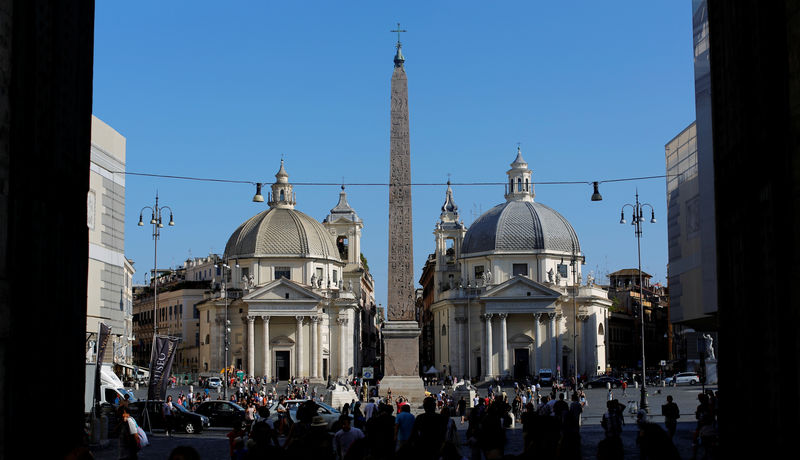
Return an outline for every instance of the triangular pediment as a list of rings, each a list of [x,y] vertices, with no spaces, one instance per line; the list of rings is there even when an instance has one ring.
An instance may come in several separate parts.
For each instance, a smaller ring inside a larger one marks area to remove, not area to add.
[[[554,301],[563,295],[560,292],[552,289],[545,285],[520,275],[513,277],[505,282],[491,288],[481,297],[489,299],[518,298],[534,298],[542,300],[547,299]]]
[[[309,288],[287,279],[281,277],[281,279],[273,281],[265,285],[252,290],[241,299],[245,302],[262,301],[280,301],[284,302],[288,300],[292,301],[307,302],[312,301],[317,302],[323,299],[323,297],[314,292]]]

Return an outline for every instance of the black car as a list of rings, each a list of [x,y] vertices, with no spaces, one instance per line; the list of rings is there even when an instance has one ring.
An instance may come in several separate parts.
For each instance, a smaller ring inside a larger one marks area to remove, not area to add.
[[[588,388],[598,388],[603,387],[604,389],[607,385],[607,383],[611,383],[611,388],[616,388],[621,386],[622,382],[618,379],[613,377],[607,376],[601,376],[592,380],[591,380],[584,385]]]
[[[163,401],[148,400],[135,402],[129,404],[129,410],[139,426],[145,427],[144,406],[146,404],[149,421],[151,429],[165,429],[165,422],[162,412]],[[174,420],[174,429],[181,429],[189,434],[198,433],[209,426],[209,418],[200,414],[190,411],[179,404],[173,403],[175,410],[173,414]]]
[[[216,427],[220,427],[233,428],[241,425],[245,417],[245,410],[237,404],[230,401],[223,401],[218,400],[214,401],[208,401],[201,403],[196,410],[197,413],[208,417],[211,426]]]

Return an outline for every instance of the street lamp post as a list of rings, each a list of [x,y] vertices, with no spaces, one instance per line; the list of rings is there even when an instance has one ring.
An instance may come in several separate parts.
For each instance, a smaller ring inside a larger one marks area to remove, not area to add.
[[[169,210],[170,215],[168,225],[174,227],[173,210],[168,206],[159,206],[159,199],[158,194],[156,194],[154,207],[147,206],[143,207],[140,211],[138,226],[144,226],[143,219],[143,211],[148,208],[151,212],[151,218],[150,223],[153,227],[152,234],[154,242],[154,258],[153,283],[154,295],[153,318],[153,341],[151,347],[151,358],[154,351],[157,332],[158,324],[157,307],[157,283],[158,279],[157,274],[157,243],[160,237],[160,229],[164,227],[162,220],[162,213],[164,209]]]
[[[578,258],[573,241],[572,261],[571,259],[573,279],[573,304],[574,316],[573,339],[573,376],[575,380],[573,388],[573,392],[577,391],[578,385],[578,362],[577,355],[578,355],[577,342],[578,333],[577,326],[578,321],[577,298],[578,293],[577,270],[577,262]]]
[[[641,225],[644,221],[643,212],[643,207],[649,207],[651,211],[651,223],[656,223],[653,206],[648,203],[640,203],[637,190],[635,196],[635,203],[622,205],[620,224],[625,224],[624,211],[625,207],[631,206],[633,215],[631,224],[635,227],[635,234],[637,241],[638,270],[639,280],[639,315],[641,330],[641,358],[642,380],[640,404],[640,408],[649,413],[646,389],[646,373],[645,350],[645,327],[643,286],[641,264],[641,246],[640,242],[642,234],[642,230]]]
[[[224,311],[225,315],[223,334],[224,334],[224,371],[223,394],[224,399],[228,400],[227,391],[229,383],[229,367],[228,358],[229,348],[230,321],[228,317],[228,301],[227,278],[225,274],[225,270],[228,269],[228,275],[230,275],[231,267],[224,263],[219,263],[214,266],[220,269],[220,273],[222,278],[221,283],[221,288],[223,292],[225,305]]]

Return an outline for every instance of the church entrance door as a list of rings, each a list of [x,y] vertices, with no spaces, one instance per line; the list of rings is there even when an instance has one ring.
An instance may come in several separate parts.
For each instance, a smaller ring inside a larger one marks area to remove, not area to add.
[[[514,379],[521,379],[529,375],[529,348],[515,348],[514,351]]]
[[[279,381],[289,380],[290,376],[290,351],[276,351],[275,354],[276,362],[276,373]]]

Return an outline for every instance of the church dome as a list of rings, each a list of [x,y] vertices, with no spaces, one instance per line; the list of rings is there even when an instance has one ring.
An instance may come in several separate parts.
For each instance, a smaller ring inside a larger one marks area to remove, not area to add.
[[[225,255],[229,258],[288,257],[316,258],[329,259],[340,263],[339,252],[333,239],[321,223],[301,212],[294,209],[281,207],[273,207],[254,216],[239,226],[229,239],[225,248]]]
[[[563,216],[549,207],[533,201],[511,200],[496,206],[484,213],[470,225],[463,242],[461,253],[465,255],[488,252],[526,252],[540,250],[549,250],[569,252],[581,252],[577,236],[572,226]]]

